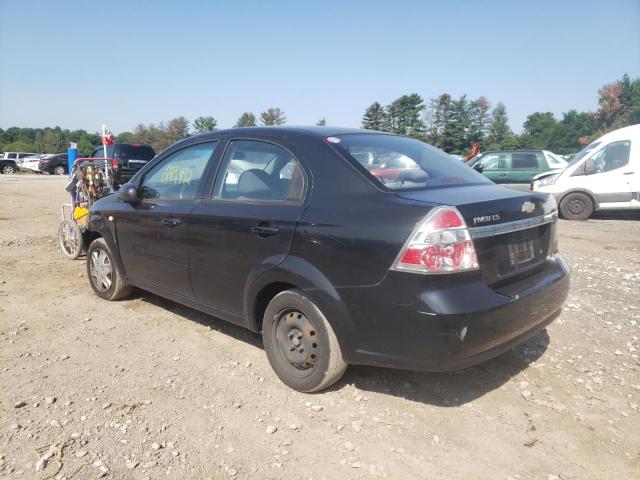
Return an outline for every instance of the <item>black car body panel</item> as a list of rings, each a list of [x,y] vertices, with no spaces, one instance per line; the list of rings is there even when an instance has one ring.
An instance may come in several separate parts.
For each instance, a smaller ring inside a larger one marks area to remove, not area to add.
[[[105,237],[129,283],[258,332],[261,327],[261,314],[267,294],[288,288],[298,288],[320,308],[335,331],[346,362],[438,371],[464,367],[491,357],[540,330],[558,314],[570,288],[568,268],[554,250],[556,212],[547,195],[510,190],[491,184],[391,191],[362,173],[327,144],[327,136],[357,133],[361,130],[289,127],[285,128],[243,128],[191,137],[170,147],[139,170],[129,183],[139,189],[160,162],[174,153],[203,142],[217,142],[192,200],[123,202],[111,194],[93,204],[88,233]],[[305,185],[302,197],[294,202],[228,201],[212,197],[213,186],[230,143],[241,138],[272,142],[293,155],[303,166]],[[443,205],[457,206],[471,230],[480,266],[479,270],[443,275],[426,275],[396,271],[390,268],[416,225],[434,208]],[[536,256],[512,270],[503,268],[504,248],[524,235],[536,240]]]

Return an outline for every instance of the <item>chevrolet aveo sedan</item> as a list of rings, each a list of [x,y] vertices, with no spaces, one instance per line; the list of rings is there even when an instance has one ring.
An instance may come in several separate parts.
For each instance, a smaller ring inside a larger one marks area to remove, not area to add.
[[[549,194],[516,191],[501,187],[443,152],[417,140],[371,131],[323,128],[266,127],[219,131],[192,137],[172,145],[143,168],[117,192],[92,205],[87,233],[87,270],[91,285],[97,296],[109,300],[123,299],[134,286],[261,333],[266,354],[279,379],[294,389],[306,392],[321,390],[337,381],[350,363],[430,371],[448,371],[473,365],[502,353],[544,328],[558,315],[570,289],[568,268],[556,250],[557,205]]]

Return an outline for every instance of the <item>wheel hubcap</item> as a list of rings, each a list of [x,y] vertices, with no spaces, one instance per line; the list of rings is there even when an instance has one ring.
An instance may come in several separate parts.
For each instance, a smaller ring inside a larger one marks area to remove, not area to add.
[[[299,370],[307,370],[312,368],[317,364],[319,351],[318,346],[318,339],[312,323],[302,312],[295,310],[289,310],[281,313],[278,318],[276,325],[276,340],[281,356],[292,366]]]
[[[79,239],[76,234],[76,231],[71,224],[68,223],[64,225],[62,232],[62,247],[67,254],[71,255],[75,253],[79,245]]]
[[[92,252],[90,260],[90,273],[92,282],[97,289],[102,292],[106,292],[110,287],[112,283],[112,269],[109,258],[105,251],[101,249],[97,249]]]

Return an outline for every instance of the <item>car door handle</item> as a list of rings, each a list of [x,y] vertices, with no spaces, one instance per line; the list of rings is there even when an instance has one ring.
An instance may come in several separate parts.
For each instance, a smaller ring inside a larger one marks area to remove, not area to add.
[[[251,227],[251,232],[261,237],[266,237],[275,235],[279,233],[279,228],[265,223],[261,223]]]
[[[164,218],[163,217],[162,222],[165,226],[169,228],[173,228],[181,224],[181,220],[178,218],[170,217],[168,218]]]

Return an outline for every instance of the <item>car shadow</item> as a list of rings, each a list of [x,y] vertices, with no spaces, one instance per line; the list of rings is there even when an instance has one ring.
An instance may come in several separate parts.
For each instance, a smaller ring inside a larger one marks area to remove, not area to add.
[[[390,395],[434,406],[451,407],[459,406],[479,398],[503,385],[542,356],[551,342],[546,329],[541,331],[523,343],[501,355],[479,365],[450,373],[428,373],[358,365],[351,365],[343,378],[328,390],[337,391],[348,385],[353,385],[366,397],[366,391]],[[131,298],[136,298],[155,306],[234,338],[254,347],[263,349],[261,336],[244,328],[155,295],[137,289]]]

